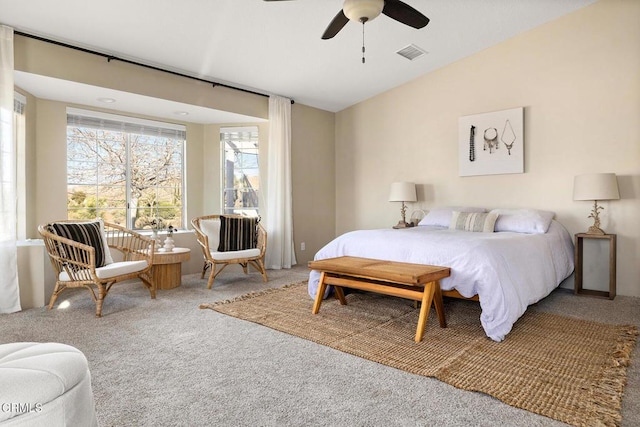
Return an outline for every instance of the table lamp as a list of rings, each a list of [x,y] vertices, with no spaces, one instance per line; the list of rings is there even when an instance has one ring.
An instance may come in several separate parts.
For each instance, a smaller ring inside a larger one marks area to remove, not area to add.
[[[598,205],[598,201],[607,200],[616,200],[620,199],[616,175],[613,173],[596,173],[592,174],[586,174],[575,176],[574,181],[573,200],[593,200],[594,204],[591,213],[588,218],[594,218],[594,223],[585,234],[599,235],[607,234],[600,227],[600,223],[599,212],[605,208]]]
[[[406,222],[406,207],[405,202],[413,202],[417,201],[416,185],[411,182],[396,182],[391,184],[391,189],[389,199],[390,202],[402,202],[401,212],[402,218],[393,228],[395,229],[412,227],[413,225]]]

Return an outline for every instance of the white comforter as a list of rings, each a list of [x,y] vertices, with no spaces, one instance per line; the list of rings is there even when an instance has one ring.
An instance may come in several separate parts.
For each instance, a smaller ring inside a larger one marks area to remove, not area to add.
[[[451,276],[440,281],[443,290],[455,289],[464,297],[479,296],[482,311],[480,321],[488,337],[496,341],[502,341],[518,318],[524,313],[527,307],[545,297],[573,272],[573,245],[571,237],[565,228],[553,220],[546,234],[528,234],[509,232],[480,233],[425,226],[403,229],[360,230],[347,233],[336,238],[315,254],[316,260],[342,256],[352,256],[451,267]],[[320,274],[316,271],[311,271],[308,286],[309,295],[315,299]]]

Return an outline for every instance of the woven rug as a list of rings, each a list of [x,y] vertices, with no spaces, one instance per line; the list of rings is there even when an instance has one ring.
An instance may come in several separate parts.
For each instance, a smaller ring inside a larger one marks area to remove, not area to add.
[[[620,406],[626,378],[626,369],[638,332],[635,326],[609,325],[530,310],[519,320],[503,342],[494,342],[486,337],[479,321],[480,308],[477,302],[445,299],[447,328],[440,328],[433,309],[430,314],[423,341],[419,343],[414,342],[419,311],[411,301],[368,293],[354,293],[347,295],[347,306],[341,306],[334,298],[324,301],[317,315],[311,314],[312,303],[305,282],[243,296],[234,300],[200,305],[221,313],[256,323],[382,364],[419,375],[433,377],[461,389],[486,393],[510,405],[577,426],[607,425],[616,426],[621,424]]]

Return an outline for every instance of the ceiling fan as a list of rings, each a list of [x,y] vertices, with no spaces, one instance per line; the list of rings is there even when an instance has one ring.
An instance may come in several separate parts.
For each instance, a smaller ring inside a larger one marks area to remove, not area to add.
[[[322,39],[332,39],[350,20],[364,24],[378,17],[381,13],[399,22],[417,29],[423,28],[429,23],[429,19],[414,8],[399,0],[344,0],[343,8],[333,19],[328,26],[322,36]],[[285,0],[263,0],[266,1],[287,1]]]

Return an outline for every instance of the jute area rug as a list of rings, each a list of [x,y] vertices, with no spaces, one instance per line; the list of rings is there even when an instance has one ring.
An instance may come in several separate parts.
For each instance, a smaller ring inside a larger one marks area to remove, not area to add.
[[[413,342],[419,313],[412,301],[367,293],[354,293],[347,295],[348,306],[341,306],[334,298],[324,301],[318,314],[311,314],[312,302],[303,283],[243,296],[234,300],[200,305],[224,314],[256,323],[382,364],[419,375],[433,377],[461,389],[486,393],[510,405],[577,426],[620,426],[621,418],[620,411],[622,395],[626,379],[626,369],[638,332],[635,326],[609,325],[530,310],[519,320],[503,342],[498,343],[487,338],[480,324],[480,308],[477,302],[457,300],[444,300],[448,328],[440,328],[435,313],[431,311],[423,341],[419,343]]]

